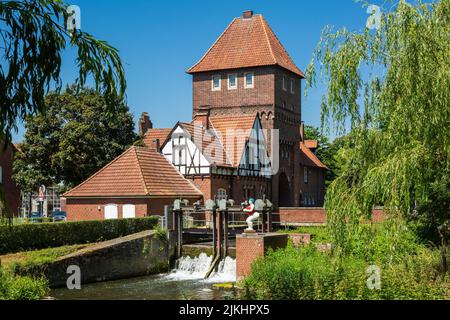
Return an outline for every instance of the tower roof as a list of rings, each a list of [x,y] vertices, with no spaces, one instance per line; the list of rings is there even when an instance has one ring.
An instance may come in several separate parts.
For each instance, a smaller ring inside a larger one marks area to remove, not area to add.
[[[202,72],[210,71],[251,67],[278,65],[304,78],[303,73],[295,64],[270,27],[262,15],[255,15],[251,14],[241,17],[235,18],[201,59],[197,64],[190,68],[187,72],[191,74]]]

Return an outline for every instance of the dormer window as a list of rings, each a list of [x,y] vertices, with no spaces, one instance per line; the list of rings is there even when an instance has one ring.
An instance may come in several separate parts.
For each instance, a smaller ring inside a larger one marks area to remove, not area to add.
[[[284,74],[282,80],[282,86],[284,91],[287,91],[287,78]]]
[[[215,75],[213,76],[212,77],[212,91],[220,91],[221,89],[221,76],[219,75]]]
[[[291,78],[290,85],[290,90],[291,94],[294,94],[295,92],[295,79]]]
[[[248,89],[254,88],[254,73],[246,73],[245,76],[245,88]]]
[[[239,87],[238,86],[237,74],[232,74],[228,75],[228,89],[231,90],[235,90]]]

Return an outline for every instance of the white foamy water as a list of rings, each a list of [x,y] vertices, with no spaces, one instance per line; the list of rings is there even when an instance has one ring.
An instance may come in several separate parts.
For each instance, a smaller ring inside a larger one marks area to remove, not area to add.
[[[168,280],[180,281],[189,280],[198,280],[213,283],[236,282],[236,260],[228,257],[219,263],[218,271],[213,273],[210,278],[206,280],[204,279],[213,261],[213,257],[203,253],[198,257],[194,258],[188,257],[183,257],[178,260],[176,269],[166,276],[164,277]]]

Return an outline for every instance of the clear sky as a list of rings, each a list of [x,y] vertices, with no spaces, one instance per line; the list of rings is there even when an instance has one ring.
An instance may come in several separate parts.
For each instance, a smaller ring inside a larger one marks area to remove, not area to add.
[[[364,29],[368,16],[365,9],[353,0],[228,0],[224,1],[184,0],[159,1],[153,0],[73,0],[69,3],[80,6],[82,29],[118,48],[125,65],[128,86],[127,93],[127,102],[136,121],[144,110],[150,114],[155,127],[172,127],[178,120],[187,121],[191,120],[192,98],[191,76],[185,72],[189,67],[196,63],[224,30],[234,17],[240,16],[247,9],[263,14],[266,19],[299,68],[305,71],[323,28],[328,25],[356,30]],[[307,98],[303,97],[303,120],[308,124],[320,126],[320,106],[322,86],[310,92]],[[64,55],[63,74],[63,82],[72,83],[76,77],[73,52],[69,51]],[[23,135],[23,127],[14,137],[14,142],[20,142]],[[374,0],[374,4],[381,2]]]

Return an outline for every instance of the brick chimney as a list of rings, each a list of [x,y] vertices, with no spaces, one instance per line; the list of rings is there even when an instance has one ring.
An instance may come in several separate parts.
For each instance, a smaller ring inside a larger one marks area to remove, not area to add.
[[[195,124],[200,124],[202,125],[204,129],[208,130],[209,128],[210,107],[211,106],[203,106],[199,108],[193,119]]]
[[[138,123],[139,135],[143,136],[144,135],[146,134],[148,130],[153,128],[153,125],[147,112],[143,112],[140,119]]]
[[[161,146],[160,139],[156,139],[152,141],[151,149],[152,149],[159,153],[161,148]]]
[[[245,19],[249,19],[253,17],[253,11],[251,10],[246,10],[248,11],[244,11],[243,14],[243,18]]]

